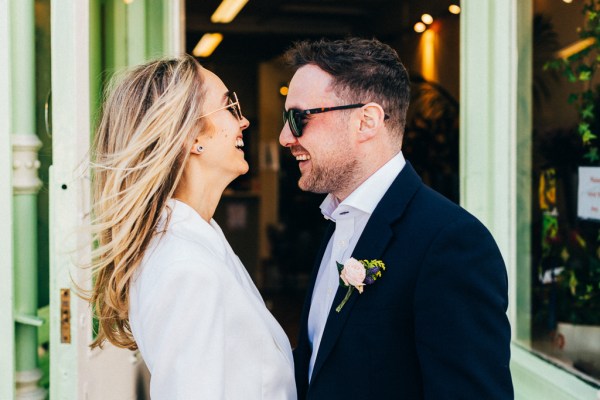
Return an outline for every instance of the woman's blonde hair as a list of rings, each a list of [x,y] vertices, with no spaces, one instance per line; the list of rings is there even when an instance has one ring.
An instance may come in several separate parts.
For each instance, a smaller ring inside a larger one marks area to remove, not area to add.
[[[137,349],[129,324],[129,290],[131,281],[157,228],[159,218],[179,181],[193,141],[203,128],[202,109],[205,93],[200,65],[193,57],[185,55],[179,58],[153,61],[125,73],[109,85],[92,151],[92,230],[95,246],[92,253],[93,288],[88,299],[93,306],[99,322],[99,329],[91,347],[101,346],[106,339],[118,347]]]

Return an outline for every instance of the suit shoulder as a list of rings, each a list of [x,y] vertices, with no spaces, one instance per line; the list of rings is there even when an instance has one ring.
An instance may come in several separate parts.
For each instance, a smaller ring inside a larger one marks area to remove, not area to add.
[[[430,213],[432,218],[434,217],[442,220],[446,222],[451,219],[463,218],[467,219],[476,218],[459,205],[453,202],[431,188],[423,184],[416,193],[409,205],[410,211],[414,212],[422,210]]]
[[[419,226],[419,229],[428,230],[436,232],[453,232],[465,230],[475,231],[485,236],[491,236],[490,232],[480,220],[459,205],[451,201],[439,193],[425,185],[423,183],[413,197],[408,205],[403,217],[399,223],[401,225],[407,224],[411,226]]]

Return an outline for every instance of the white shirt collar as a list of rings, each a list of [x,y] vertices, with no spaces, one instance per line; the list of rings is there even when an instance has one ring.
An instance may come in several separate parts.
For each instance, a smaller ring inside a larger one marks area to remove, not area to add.
[[[340,212],[344,212],[350,209],[354,209],[369,215],[373,212],[379,202],[391,185],[406,163],[401,151],[396,155],[374,173],[348,196],[341,204],[338,199],[332,194],[328,194],[320,206],[322,213],[326,219],[330,219],[334,221],[339,216]]]
[[[168,225],[167,229],[174,235],[205,245],[209,245],[214,252],[221,258],[225,257],[226,250],[224,243],[225,240],[220,228],[212,218],[209,223],[201,217],[196,210],[189,205],[177,199],[172,198],[167,201],[167,209],[164,210],[159,221],[158,228],[159,233],[164,227],[168,220]],[[171,214],[169,219],[169,212],[169,208]]]

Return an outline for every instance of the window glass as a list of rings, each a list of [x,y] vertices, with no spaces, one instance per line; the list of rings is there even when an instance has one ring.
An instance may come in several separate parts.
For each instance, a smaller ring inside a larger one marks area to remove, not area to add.
[[[595,14],[586,11],[586,2],[534,1],[533,97],[534,105],[532,166],[531,285],[531,348],[574,373],[600,383],[600,151],[600,133],[600,108],[596,105],[600,95],[597,67],[598,46],[593,39],[585,41],[588,30],[600,25]],[[565,61],[560,59],[559,54],[566,56],[564,51],[572,51],[572,56]]]

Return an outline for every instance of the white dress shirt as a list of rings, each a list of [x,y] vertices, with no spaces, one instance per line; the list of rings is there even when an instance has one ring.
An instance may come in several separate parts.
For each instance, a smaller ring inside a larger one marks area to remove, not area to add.
[[[341,203],[331,193],[326,197],[320,207],[324,217],[335,222],[336,227],[322,258],[312,297],[308,321],[308,334],[312,347],[312,353],[309,366],[309,377],[311,377],[325,326],[339,283],[339,274],[336,262],[343,264],[351,255],[372,213],[406,163],[403,154],[399,152],[364,182]]]
[[[197,212],[183,202],[170,200],[167,207],[172,210],[170,219],[163,213],[158,231],[165,231],[153,239],[133,280],[130,289],[130,322],[133,335],[151,374],[150,389],[152,399],[263,399],[267,400],[296,399],[293,360],[290,344],[285,332],[267,309],[258,291],[246,270],[231,248],[215,221],[205,222]]]

